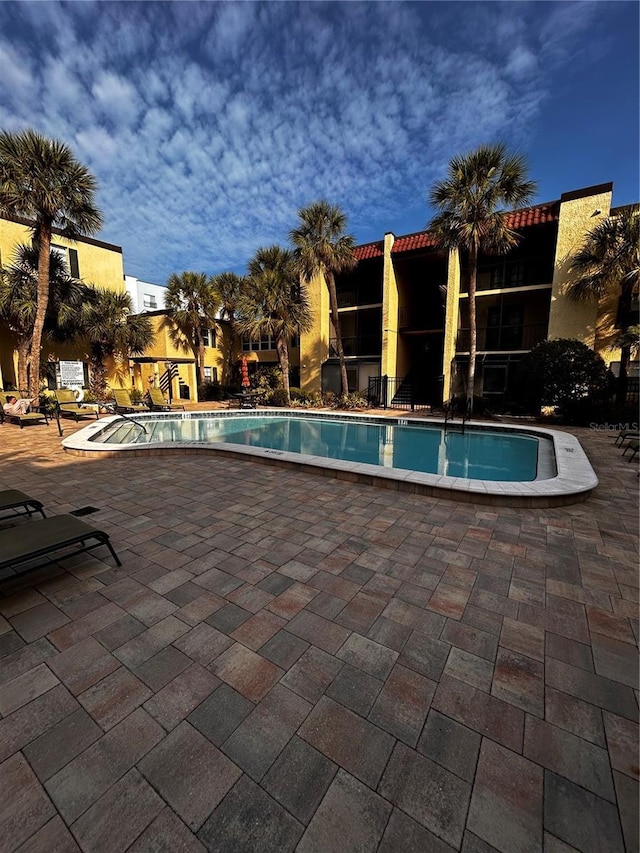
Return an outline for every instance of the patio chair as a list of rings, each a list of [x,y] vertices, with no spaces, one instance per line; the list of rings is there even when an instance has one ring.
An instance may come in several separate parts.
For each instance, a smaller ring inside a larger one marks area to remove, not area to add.
[[[621,430],[615,440],[615,445],[621,446],[626,441],[633,439],[640,439],[640,432],[637,431]]]
[[[105,545],[109,550],[117,566],[122,565],[110,542],[109,534],[97,529],[71,515],[58,515],[30,522],[27,527],[21,525],[0,531],[0,570],[7,570],[15,575],[15,567],[62,550],[72,549],[70,556]]]
[[[43,504],[39,501],[31,498],[24,493],[18,490],[2,490],[0,493],[0,512],[4,512],[7,510],[13,510],[9,514],[0,516],[0,519],[10,518],[18,516],[26,515],[30,517],[32,513],[37,512],[41,514],[43,518],[46,518],[43,508]]]
[[[640,441],[636,440],[630,440],[622,454],[623,458],[630,449],[631,453],[628,460],[630,463],[635,457],[638,453],[640,448]]]
[[[0,424],[3,424],[5,420],[19,425],[22,430],[25,424],[32,424],[44,422],[45,425],[49,425],[47,414],[45,409],[38,411],[30,411],[24,414],[10,414],[4,411],[3,406],[0,404]]]
[[[150,388],[148,392],[149,402],[149,409],[157,411],[168,411],[180,409],[184,411],[185,409],[184,405],[179,403],[169,403],[164,397],[162,390],[159,388]]]
[[[132,402],[129,392],[125,389],[114,389],[112,392],[115,402],[114,410],[118,413],[149,412],[149,407],[143,403],[137,404]]]
[[[74,392],[69,389],[56,389],[55,394],[57,412],[62,416],[69,417],[77,421],[88,418],[94,418],[94,414],[97,420],[99,416],[97,407],[91,409],[85,408],[76,400]]]

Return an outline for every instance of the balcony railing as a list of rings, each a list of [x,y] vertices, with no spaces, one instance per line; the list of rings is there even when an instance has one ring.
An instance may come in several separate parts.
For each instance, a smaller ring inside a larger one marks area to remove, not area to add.
[[[477,351],[511,351],[530,350],[537,344],[546,339],[547,331],[547,323],[524,325],[506,325],[493,327],[477,327]],[[470,328],[459,329],[456,345],[457,352],[468,352],[470,348]]]
[[[361,356],[380,356],[381,352],[381,341],[380,336],[370,335],[368,336],[361,336],[343,337],[342,341],[344,353],[346,357]],[[329,342],[329,357],[333,358],[338,357],[337,342],[337,338],[331,338]]]

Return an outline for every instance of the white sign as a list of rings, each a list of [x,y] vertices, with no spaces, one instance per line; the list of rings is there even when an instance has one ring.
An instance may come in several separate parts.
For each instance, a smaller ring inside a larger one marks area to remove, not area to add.
[[[59,371],[59,387],[74,389],[83,387],[84,383],[84,366],[82,361],[61,361],[58,363]]]

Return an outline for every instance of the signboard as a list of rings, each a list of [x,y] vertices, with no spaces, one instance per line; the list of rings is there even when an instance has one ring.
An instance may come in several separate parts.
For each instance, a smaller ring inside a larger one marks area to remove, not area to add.
[[[58,387],[62,388],[79,389],[83,387],[84,383],[84,363],[81,361],[60,361],[58,364]]]

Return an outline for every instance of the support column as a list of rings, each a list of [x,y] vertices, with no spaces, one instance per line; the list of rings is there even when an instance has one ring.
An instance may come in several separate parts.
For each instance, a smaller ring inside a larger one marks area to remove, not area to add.
[[[383,283],[382,332],[381,367],[381,375],[393,377],[397,376],[398,334],[398,288],[391,253],[395,237],[393,233],[387,232],[384,238]]]
[[[459,321],[459,308],[461,272],[459,252],[455,249],[449,252],[447,275],[447,286],[444,341],[443,350],[443,403],[450,399],[457,336]]]

